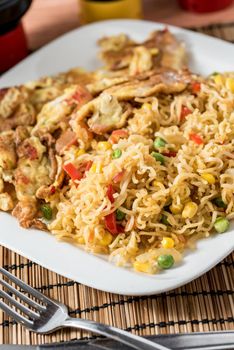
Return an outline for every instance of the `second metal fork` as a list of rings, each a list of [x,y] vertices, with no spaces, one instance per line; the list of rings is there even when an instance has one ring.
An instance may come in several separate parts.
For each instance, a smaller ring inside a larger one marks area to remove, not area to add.
[[[69,317],[67,307],[62,303],[52,300],[30,286],[17,278],[6,270],[0,267],[0,272],[11,282],[15,283],[16,286],[21,288],[21,290],[17,289],[3,279],[0,279],[0,283],[6,290],[0,290],[0,297],[6,301],[0,300],[0,308],[4,311],[16,321],[22,324],[30,330],[39,333],[49,333],[64,327],[73,327],[96,333],[118,341],[139,350],[170,350],[166,347],[152,342],[146,339],[124,331],[120,329],[85,319],[73,318]],[[16,300],[12,295],[13,295],[21,301]],[[22,302],[26,303],[28,306],[23,305]]]

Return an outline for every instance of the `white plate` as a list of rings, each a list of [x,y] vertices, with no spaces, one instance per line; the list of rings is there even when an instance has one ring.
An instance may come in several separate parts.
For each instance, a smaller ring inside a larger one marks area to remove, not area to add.
[[[182,285],[205,273],[225,257],[234,249],[233,230],[221,235],[217,235],[199,242],[196,250],[188,252],[181,264],[170,270],[151,276],[136,273],[128,269],[116,267],[103,258],[91,255],[80,249],[67,243],[58,242],[56,238],[47,233],[34,230],[27,230],[20,228],[17,221],[8,214],[0,213],[0,243],[5,246],[55,272],[92,287],[109,292],[128,295],[146,295],[158,293],[169,290]],[[74,66],[80,66],[90,69],[97,67],[99,63],[95,57],[97,52],[96,41],[102,36],[121,33],[127,33],[137,40],[144,40],[151,31],[163,28],[164,25],[152,22],[128,20],[115,20],[95,23],[73,31],[59,38],[36,52],[1,77],[0,82],[0,87],[9,86],[31,80],[47,74],[51,74],[66,70]],[[172,32],[185,42],[191,56],[191,68],[195,71],[207,75],[213,71],[226,71],[234,69],[232,61],[234,54],[234,46],[223,41],[178,28],[168,26]]]

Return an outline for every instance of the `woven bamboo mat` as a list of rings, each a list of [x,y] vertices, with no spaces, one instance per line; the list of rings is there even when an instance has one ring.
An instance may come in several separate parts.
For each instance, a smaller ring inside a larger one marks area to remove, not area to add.
[[[180,288],[163,294],[146,297],[130,297],[102,292],[85,286],[58,275],[0,246],[0,266],[3,266],[20,278],[47,295],[68,305],[71,316],[90,319],[119,327],[140,335],[144,335],[221,330],[234,330],[234,253],[202,277]],[[51,335],[44,336],[31,333],[24,328],[14,322],[1,312],[0,317],[0,344],[38,344],[65,341],[89,337],[91,335],[81,331],[63,330]],[[215,25],[194,29],[198,31],[234,42],[234,22],[233,24]]]

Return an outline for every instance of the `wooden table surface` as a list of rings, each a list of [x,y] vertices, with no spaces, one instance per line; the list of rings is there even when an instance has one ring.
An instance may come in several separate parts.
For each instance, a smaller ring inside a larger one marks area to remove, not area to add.
[[[78,4],[79,0],[33,0],[32,5],[23,20],[27,34],[29,47],[32,51],[36,49],[62,34],[79,26],[79,20],[78,16],[79,6]],[[185,11],[179,8],[176,0],[143,0],[144,14],[145,19],[150,20],[186,27],[192,27],[205,25],[213,23],[230,22],[234,22],[234,1],[233,5],[221,11],[205,14],[197,14]]]

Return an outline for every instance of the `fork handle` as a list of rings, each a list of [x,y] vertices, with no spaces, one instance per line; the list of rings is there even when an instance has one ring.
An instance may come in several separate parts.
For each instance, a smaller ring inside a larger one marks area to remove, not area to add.
[[[67,327],[77,328],[81,329],[102,335],[120,342],[125,344],[135,349],[142,350],[142,349],[147,350],[171,350],[166,347],[136,335],[127,332],[117,328],[99,323],[93,321],[76,318],[72,318],[68,317],[64,322],[62,326]]]

